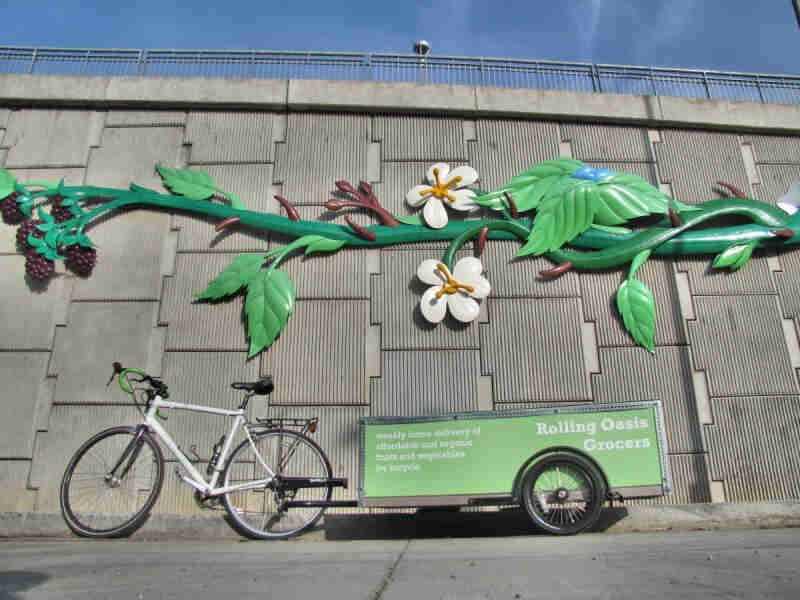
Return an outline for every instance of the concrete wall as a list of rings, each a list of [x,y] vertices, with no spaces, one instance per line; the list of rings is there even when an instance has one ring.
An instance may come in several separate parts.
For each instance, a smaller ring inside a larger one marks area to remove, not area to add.
[[[483,257],[493,289],[478,321],[465,327],[448,320],[431,330],[416,308],[423,289],[413,276],[421,260],[441,256],[445,243],[421,243],[378,250],[344,250],[331,257],[294,258],[285,265],[297,288],[297,308],[280,339],[257,359],[247,362],[241,297],[214,305],[192,303],[193,296],[240,252],[261,250],[284,241],[278,236],[244,230],[215,234],[211,220],[135,209],[98,225],[90,234],[100,248],[96,273],[85,281],[62,271],[45,288],[28,285],[12,227],[0,225],[0,431],[0,511],[58,511],[57,489],[66,461],[82,441],[101,428],[132,421],[137,415],[124,394],[105,388],[112,360],[139,365],[168,379],[174,399],[227,407],[238,401],[228,382],[272,373],[276,381],[269,414],[321,416],[318,439],[329,454],[336,473],[356,481],[358,419],[363,416],[660,399],[664,402],[675,494],[657,502],[755,501],[800,498],[798,347],[800,252],[761,253],[738,272],[710,272],[710,257],[650,260],[639,274],[656,295],[657,331],[655,357],[635,345],[622,327],[612,299],[626,271],[574,273],[546,282],[536,274],[549,264],[543,258],[508,262],[518,244],[493,241]],[[773,203],[800,174],[800,108],[795,106],[528,90],[308,81],[253,81],[0,76],[0,164],[24,181],[65,178],[67,183],[126,187],[131,182],[162,190],[153,164],[204,169],[254,210],[280,212],[273,193],[292,199],[305,219],[332,218],[323,206],[339,178],[371,181],[382,204],[397,214],[410,214],[403,197],[435,160],[472,164],[486,189],[500,184],[532,162],[570,155],[593,165],[639,174],[688,204],[711,199],[714,181],[726,180],[760,199]],[[203,458],[226,427],[219,420],[173,413],[168,424],[184,449],[194,444]],[[157,512],[196,512],[189,489],[176,483],[169,470]],[[257,416],[268,411],[263,398],[252,409]],[[337,491],[338,498],[354,497],[353,487]],[[374,223],[372,216],[357,215],[359,223]]]

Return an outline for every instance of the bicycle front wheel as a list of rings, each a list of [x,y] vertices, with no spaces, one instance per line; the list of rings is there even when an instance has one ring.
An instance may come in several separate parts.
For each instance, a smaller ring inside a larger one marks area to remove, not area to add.
[[[254,489],[236,491],[223,494],[223,501],[230,518],[229,524],[240,534],[255,539],[267,539],[284,538],[296,535],[314,525],[323,514],[325,507],[285,508],[284,502],[290,500],[327,501],[331,498],[332,486],[291,489],[273,481]],[[277,474],[284,477],[305,477],[328,480],[331,476],[331,468],[328,460],[321,448],[312,440],[296,432],[284,430],[272,430],[252,436],[253,445],[246,439],[234,451],[225,468],[223,475],[224,486],[245,484],[249,482],[270,479],[271,475],[264,467],[263,462]]]
[[[146,431],[136,440],[137,429],[133,427],[115,427],[98,433],[81,446],[70,461],[63,477],[60,490],[60,502],[62,514],[69,528],[80,536],[100,538],[125,536],[134,532],[144,523],[160,492],[163,482],[163,456],[158,446]]]

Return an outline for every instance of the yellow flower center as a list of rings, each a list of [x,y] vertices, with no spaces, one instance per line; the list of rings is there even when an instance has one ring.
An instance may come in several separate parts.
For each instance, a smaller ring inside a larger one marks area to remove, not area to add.
[[[441,200],[442,199],[446,199],[452,203],[456,201],[456,197],[450,193],[450,187],[458,184],[463,179],[459,176],[457,176],[445,183],[441,183],[439,176],[439,169],[434,167],[433,171],[435,182],[432,188],[422,190],[421,195],[424,196],[430,194]]]
[[[450,276],[448,271],[443,264],[439,263],[437,267],[445,277],[446,281],[441,290],[437,291],[436,298],[440,299],[443,294],[448,294],[452,295],[457,293],[460,288],[470,293],[474,292],[474,287],[472,286],[461,284],[456,281]]]

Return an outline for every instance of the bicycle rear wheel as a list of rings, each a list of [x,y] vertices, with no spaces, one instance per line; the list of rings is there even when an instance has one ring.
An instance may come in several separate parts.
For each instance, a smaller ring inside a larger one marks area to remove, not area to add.
[[[288,500],[329,501],[332,493],[332,486],[304,488],[292,490],[272,482],[257,489],[230,492],[223,495],[223,501],[230,518],[229,524],[240,534],[255,539],[270,539],[290,537],[298,534],[314,525],[323,514],[325,507],[296,508],[287,509],[281,505]],[[255,449],[246,439],[234,451],[223,472],[223,486],[237,485],[271,477],[262,464],[262,460],[274,472],[286,477],[305,477],[327,479],[331,478],[331,468],[328,460],[321,448],[312,440],[296,432],[285,430],[272,430],[252,436]]]
[[[137,429],[133,427],[115,427],[98,433],[82,445],[69,462],[63,477],[60,489],[60,502],[62,514],[69,528],[78,535],[97,538],[119,537],[131,534],[145,522],[163,484],[163,456],[158,446],[147,432],[143,432],[137,445],[136,440]]]

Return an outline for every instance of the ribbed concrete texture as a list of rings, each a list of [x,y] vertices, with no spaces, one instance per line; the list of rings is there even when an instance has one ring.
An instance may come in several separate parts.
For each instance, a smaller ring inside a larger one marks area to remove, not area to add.
[[[626,280],[628,274],[626,269],[619,270],[615,270],[581,273],[579,277],[586,319],[595,323],[597,339],[600,346],[635,346],[640,348],[625,329],[616,304],[616,297],[619,286]],[[635,277],[646,285],[653,293],[656,319],[655,336],[655,344],[659,346],[685,343],[682,321],[671,259],[655,257],[648,260],[637,272]]]
[[[359,115],[327,114],[289,114],[285,142],[277,146],[275,158],[275,183],[282,183],[282,195],[295,204],[324,204],[336,189],[335,184],[337,180],[349,180],[354,186],[368,177],[368,157],[370,117]]]
[[[27,483],[28,487],[37,490],[34,510],[38,512],[59,512],[59,488],[67,463],[83,442],[95,434],[110,427],[135,425],[141,417],[133,405],[123,406],[98,405],[94,406],[66,405],[53,406],[47,430],[38,433],[36,451],[29,479]],[[101,390],[109,396],[126,397],[117,387],[117,392],[110,392],[104,388],[105,380],[92,388]]]
[[[800,164],[781,165],[763,164],[758,164],[758,173],[760,181],[757,199],[773,204],[787,192],[793,182],[800,180]]]
[[[59,377],[53,402],[61,404],[84,404],[131,403],[130,397],[114,387],[105,388],[114,360],[125,366],[147,368],[152,349],[151,340],[154,334],[157,306],[156,302],[73,302],[69,309],[66,326],[57,328],[50,373]]]
[[[774,255],[774,251],[766,250],[758,250],[753,253],[746,265],[734,271],[725,268],[719,269],[711,268],[715,257],[710,255],[683,258],[676,260],[676,267],[679,272],[686,272],[688,279],[692,295],[707,296],[750,294],[770,294],[775,292],[774,284],[768,258]]]
[[[561,137],[558,124],[554,122],[538,122],[510,120],[480,119],[475,122],[475,141],[469,144],[469,156],[471,165],[477,169],[481,177],[480,189],[490,190],[505,184],[512,176],[525,170],[533,163],[559,158],[559,145]]]
[[[285,330],[274,347],[264,353],[262,373],[274,375],[276,389],[270,397],[270,404],[307,405],[350,405],[367,404],[367,329],[369,325],[369,303],[365,300],[299,300]]]
[[[61,317],[61,313],[66,303],[65,294],[68,281],[63,277],[56,277],[48,286],[30,285],[26,282],[25,259],[22,255],[0,256],[0,279],[3,289],[3,299],[0,303],[0,350],[48,350],[52,348],[55,327]]]
[[[654,144],[659,166],[662,183],[671,183],[674,198],[688,204],[696,204],[716,197],[713,191],[717,181],[724,181],[737,187],[747,195],[752,195],[741,151],[739,135],[727,133],[697,132],[669,129],[661,131],[662,142]]]
[[[56,110],[20,109],[11,112],[2,145],[9,148],[5,168],[20,167],[50,167],[85,166],[89,143],[89,124],[93,113],[83,110]]]
[[[253,229],[239,225],[216,232],[215,227],[222,219],[177,213],[172,218],[172,227],[179,230],[178,243],[178,251],[250,251],[267,250],[269,235],[268,231]],[[273,175],[273,164],[257,164],[203,165],[189,165],[190,169],[204,172],[211,175],[217,187],[241,199],[249,210],[260,212],[277,212],[278,202],[272,197],[276,192],[272,183]],[[216,196],[208,201],[226,204],[229,202]]]
[[[580,299],[574,298],[546,298],[534,299],[520,298],[516,299],[489,299],[488,304],[489,323],[480,325],[482,373],[493,375],[494,401],[498,403],[529,401],[591,401],[591,395],[582,344]]]
[[[492,289],[491,298],[522,297],[544,298],[565,297],[580,297],[580,275],[573,270],[555,279],[540,275],[541,271],[552,268],[555,263],[543,257],[527,257],[523,259],[515,259],[514,255],[521,247],[523,243],[515,241],[499,240],[488,244],[481,258],[482,263],[486,271],[485,275],[489,281]]]
[[[47,366],[50,356],[47,352],[27,353],[0,353],[0,378],[4,383],[4,394],[3,401],[0,405],[0,423],[14,423],[14,427],[7,430],[0,441],[0,463],[5,459],[32,459],[36,430],[46,425],[50,408],[49,387],[46,380]]]
[[[142,126],[182,126],[186,124],[187,116],[186,111],[137,110],[117,110],[109,110],[105,122],[106,126],[117,127],[129,126],[133,127]]]
[[[743,142],[751,145],[753,150],[755,159],[757,163],[778,164],[784,164],[789,163],[800,164],[800,136],[796,135],[769,135],[745,134],[741,137]]]
[[[750,502],[769,499],[792,499],[800,497],[800,461],[796,450],[800,444],[800,431],[797,426],[800,419],[800,397],[794,396],[775,396],[715,398],[711,400],[715,424],[705,426],[709,448],[712,480],[723,482],[725,493],[725,499],[730,502]]]
[[[386,416],[399,415],[404,416],[433,415],[443,413],[473,411],[478,409],[478,379],[480,375],[480,356],[476,350],[462,351],[451,350],[443,351],[427,351],[398,351],[384,352],[381,369],[381,378],[372,378],[370,395],[372,416]]]
[[[645,162],[655,160],[651,153],[648,135],[646,128],[640,127],[570,123],[562,126],[562,138],[570,143],[573,157],[583,161],[614,161]]]
[[[625,501],[625,505],[638,506],[656,506],[704,503],[712,501],[709,485],[707,462],[707,455],[699,453],[692,453],[688,454],[669,454],[669,461],[670,470],[673,480],[673,488],[670,494],[660,497]]]
[[[168,385],[171,401],[231,410],[238,407],[243,397],[242,393],[231,389],[230,384],[235,381],[251,382],[258,379],[258,361],[246,361],[246,353],[238,352],[165,352],[163,378]],[[233,420],[222,416],[181,410],[164,411],[168,418],[164,425],[174,439],[189,457],[195,458],[190,448],[195,447],[195,451],[203,460],[208,461],[214,444],[230,431]],[[255,396],[250,400],[249,415],[263,417],[266,411],[266,402],[262,396]],[[237,442],[245,438],[240,430]],[[165,448],[165,457],[169,454]]]
[[[600,373],[592,375],[593,396],[597,402],[606,403],[633,402],[655,399],[662,401],[669,452],[674,453],[702,452],[703,447],[693,386],[689,353],[685,346],[663,346],[656,349],[655,357],[644,353],[638,348],[603,348],[599,349]]]
[[[696,296],[693,301],[696,320],[687,322],[695,369],[706,371],[710,396],[794,394],[798,391],[796,376],[792,367],[781,323],[781,318],[775,296],[736,296],[702,297]]]
[[[163,191],[160,178],[155,171],[155,166],[159,163],[169,167],[176,167],[181,159],[183,129],[178,127],[126,127],[116,128],[106,127],[103,131],[99,147],[93,147],[90,152],[86,181],[92,185],[104,186],[127,189],[131,183]]]
[[[350,489],[335,491],[335,498],[356,499],[358,480],[358,422],[361,417],[611,403],[655,399],[663,401],[674,491],[670,497],[633,503],[630,514],[643,515],[631,528],[666,523],[718,523],[722,520],[774,523],[773,514],[696,503],[774,501],[800,497],[797,427],[800,396],[796,331],[800,330],[800,249],[757,254],[736,273],[711,271],[712,256],[650,259],[636,274],[655,294],[656,347],[654,356],[635,344],[623,327],[614,300],[628,267],[598,272],[570,272],[552,280],[538,274],[554,264],[545,257],[513,259],[520,241],[489,242],[480,258],[493,289],[475,322],[463,325],[450,316],[435,327],[422,318],[418,304],[426,287],[415,276],[424,259],[441,259],[449,241],[423,242],[374,249],[352,248],[307,257],[298,251],[279,267],[292,279],[298,301],[284,331],[264,353],[249,360],[243,293],[215,302],[197,302],[194,298],[242,252],[265,252],[293,238],[237,226],[215,233],[216,219],[138,208],[104,218],[86,231],[98,246],[98,263],[90,279],[75,277],[59,263],[56,276],[43,286],[27,280],[14,226],[0,225],[0,472],[0,509],[44,516],[58,513],[58,487],[67,460],[86,438],[105,427],[135,423],[139,414],[117,386],[105,387],[114,360],[166,377],[174,400],[221,407],[237,406],[242,394],[231,391],[230,382],[272,374],[275,392],[252,400],[250,416],[320,416],[320,429],[314,436],[329,456],[335,475],[350,478]],[[272,196],[281,194],[296,205],[302,219],[345,225],[344,213],[363,225],[377,225],[377,216],[355,208],[333,214],[324,207],[340,179],[371,182],[381,204],[395,215],[419,215],[404,199],[434,161],[476,167],[481,189],[495,189],[534,163],[568,154],[591,165],[639,175],[654,184],[669,184],[676,199],[693,204],[714,198],[715,181],[726,181],[771,204],[800,176],[800,108],[788,106],[547,91],[341,82],[83,78],[0,77],[11,83],[0,90],[0,163],[22,181],[49,181],[126,188],[133,182],[166,193],[154,164],[205,171],[253,211],[286,214]],[[166,425],[184,450],[197,453],[200,469],[230,422],[220,417],[171,411]],[[170,456],[164,491],[154,511],[165,524],[172,515],[201,516],[190,489],[176,481]],[[484,208],[467,215],[448,213],[451,220],[497,216]],[[674,511],[675,503],[695,503],[697,510]],[[475,242],[469,241],[458,256],[475,255]],[[217,533],[225,521],[213,518]]]
[[[417,268],[424,260],[439,257],[439,253],[422,250],[382,250],[381,255],[381,275],[375,277],[371,308],[372,322],[381,324],[381,346],[382,350],[418,349],[478,348],[478,323],[464,324],[448,314],[440,324],[431,324],[422,315],[418,303],[428,287],[416,277]],[[461,256],[466,255],[462,250]]]
[[[186,143],[191,144],[190,161],[195,164],[244,163],[260,163],[273,162],[275,137],[273,126],[274,114],[267,112],[204,112],[194,111],[189,113],[186,128]]]
[[[182,253],[177,255],[175,263],[175,276],[165,277],[163,296],[160,306],[159,321],[167,326],[166,350],[247,350],[244,310],[244,296],[241,292],[217,301],[196,301],[195,296],[204,290],[210,282],[235,260],[235,255],[226,253]]]
[[[462,119],[455,118],[423,117],[408,115],[381,115],[374,117],[373,132],[373,140],[381,142],[381,153],[383,161],[463,161],[467,159],[467,152]]]

